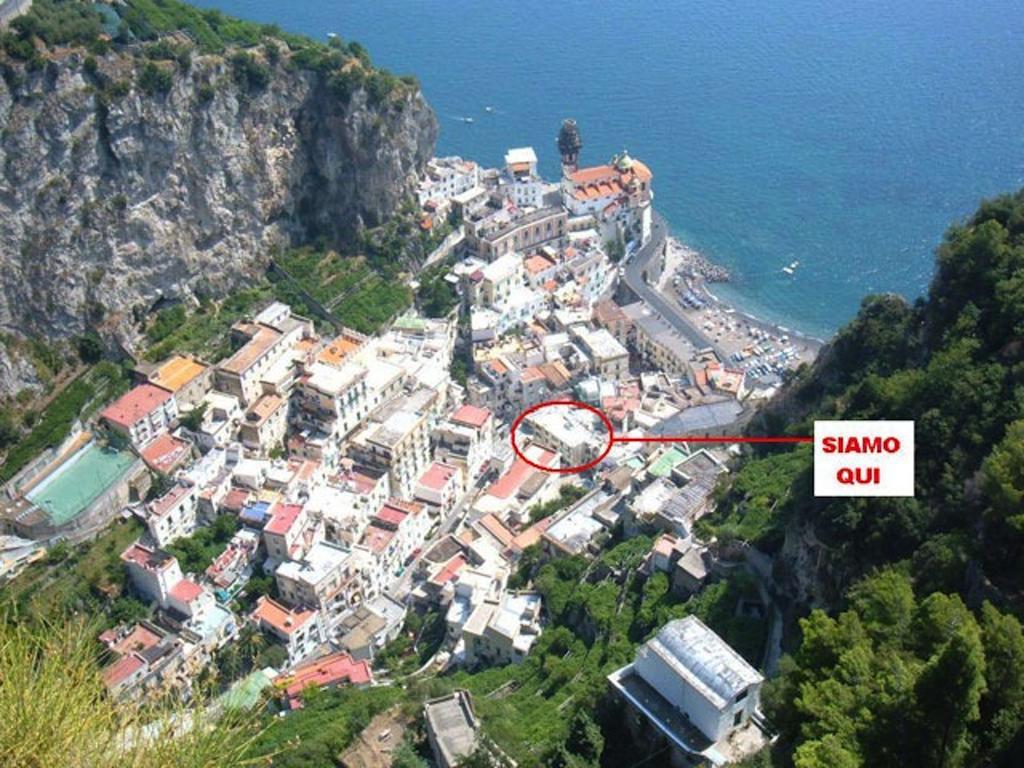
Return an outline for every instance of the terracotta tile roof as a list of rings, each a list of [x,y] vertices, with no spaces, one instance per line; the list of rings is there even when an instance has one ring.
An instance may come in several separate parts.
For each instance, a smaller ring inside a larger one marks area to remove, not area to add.
[[[315,616],[315,611],[308,610],[291,611],[265,595],[259,598],[256,607],[251,615],[253,619],[269,626],[283,634],[289,635],[301,628]]]
[[[192,359],[180,356],[173,356],[164,362],[149,378],[150,383],[158,386],[170,392],[175,393],[188,384],[207,370],[206,366]]]
[[[354,352],[358,350],[361,345],[349,335],[343,332],[330,342],[317,356],[318,361],[333,366],[337,366],[350,355]]]
[[[247,343],[236,352],[227,360],[219,364],[219,368],[225,372],[241,374],[257,361],[264,353],[277,343],[282,334],[277,330],[266,326],[256,325],[254,334]]]
[[[367,684],[373,679],[368,661],[354,661],[348,653],[338,652],[302,663],[289,672],[278,677],[274,684],[284,688],[292,709],[301,708],[301,702],[298,698],[305,689],[312,685],[325,688],[342,684],[363,685]]]
[[[160,643],[161,636],[141,624],[137,624],[132,629],[130,633],[120,640],[107,638],[111,641],[107,643],[112,650],[123,655],[148,649]],[[106,642],[102,634],[100,640]]]
[[[538,542],[543,534],[554,521],[555,516],[553,515],[539,521],[515,536],[511,543],[512,548],[521,551]]]
[[[220,504],[221,508],[229,511],[240,512],[248,501],[250,496],[250,491],[236,488],[229,491]]]
[[[452,580],[458,573],[461,569],[467,565],[467,560],[463,555],[459,554],[450,559],[436,574],[431,580],[434,584],[442,585]]]
[[[303,510],[303,505],[299,504],[281,504],[275,506],[271,513],[271,517],[263,531],[273,534],[284,535],[288,532]]]
[[[408,513],[391,505],[386,504],[375,514],[375,519],[389,526],[399,527],[409,515]]]
[[[492,513],[487,513],[478,520],[478,524],[485,530],[501,543],[503,547],[508,547],[512,542],[515,537],[512,531],[506,526]]]
[[[528,257],[524,262],[524,266],[527,272],[533,275],[542,272],[555,266],[554,262],[540,254],[535,254]]]
[[[129,654],[120,658],[115,662],[102,670],[102,678],[105,685],[109,688],[113,688],[127,680],[134,674],[145,666],[144,661],[138,656],[134,654]]]
[[[191,450],[191,444],[186,441],[179,439],[168,433],[164,433],[148,444],[141,452],[142,458],[149,467],[164,474],[169,474],[189,457]]]
[[[176,559],[169,554],[157,549],[144,546],[136,541],[121,553],[120,558],[125,563],[131,563],[149,570],[162,569]]]
[[[144,384],[134,388],[103,410],[100,416],[107,421],[128,428],[145,418],[172,398],[171,392],[151,384]]]
[[[517,458],[506,473],[490,486],[487,493],[497,498],[509,498],[515,494],[523,483],[535,472],[540,471],[533,468],[522,459]],[[553,466],[557,457],[554,452],[532,444],[526,447],[527,454],[532,461],[543,466]]]
[[[473,427],[478,428],[482,427],[493,414],[487,409],[467,404],[462,406],[453,413],[451,417],[451,421]]]
[[[149,504],[149,510],[155,516],[159,517],[165,515],[179,503],[193,489],[189,486],[183,485],[179,483],[171,488],[167,493]]]
[[[189,579],[183,579],[173,586],[169,591],[170,596],[183,603],[189,604],[203,594],[203,588]]]

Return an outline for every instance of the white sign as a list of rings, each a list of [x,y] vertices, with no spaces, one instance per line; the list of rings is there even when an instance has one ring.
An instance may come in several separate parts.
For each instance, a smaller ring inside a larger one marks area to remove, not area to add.
[[[815,421],[814,442],[814,494],[821,497],[914,497],[914,421]]]

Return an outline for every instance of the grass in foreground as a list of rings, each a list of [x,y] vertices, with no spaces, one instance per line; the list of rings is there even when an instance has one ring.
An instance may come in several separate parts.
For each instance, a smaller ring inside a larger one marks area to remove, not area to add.
[[[133,519],[115,524],[93,541],[68,550],[55,549],[48,558],[32,565],[10,582],[3,585],[0,602],[3,609],[16,611],[19,617],[46,625],[74,616],[87,616],[98,632],[117,623],[125,576],[120,554],[142,531],[142,525]]]
[[[14,621],[8,614],[0,619],[0,750],[5,768],[107,768],[208,768],[254,764],[256,759],[245,756],[257,734],[254,715],[234,711],[218,718],[202,707],[178,707],[156,713],[148,724],[138,706],[109,700],[104,690],[94,656],[94,628],[84,622],[41,624]],[[197,727],[184,727],[182,723],[197,723]]]

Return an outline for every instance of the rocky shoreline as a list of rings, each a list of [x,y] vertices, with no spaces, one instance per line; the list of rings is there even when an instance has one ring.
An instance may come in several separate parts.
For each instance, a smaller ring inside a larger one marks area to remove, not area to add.
[[[683,269],[686,276],[692,279],[700,279],[708,283],[715,283],[730,282],[731,274],[727,268],[712,262],[696,250],[686,245],[674,237],[668,237],[668,247],[670,254],[675,256],[675,262],[679,268]]]

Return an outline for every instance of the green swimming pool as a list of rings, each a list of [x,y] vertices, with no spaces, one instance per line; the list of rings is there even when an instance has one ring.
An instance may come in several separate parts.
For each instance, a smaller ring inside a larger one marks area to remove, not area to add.
[[[118,482],[136,460],[131,453],[103,447],[93,441],[89,443],[28,493],[27,498],[48,513],[54,526],[64,524],[85,510],[95,500]]]

